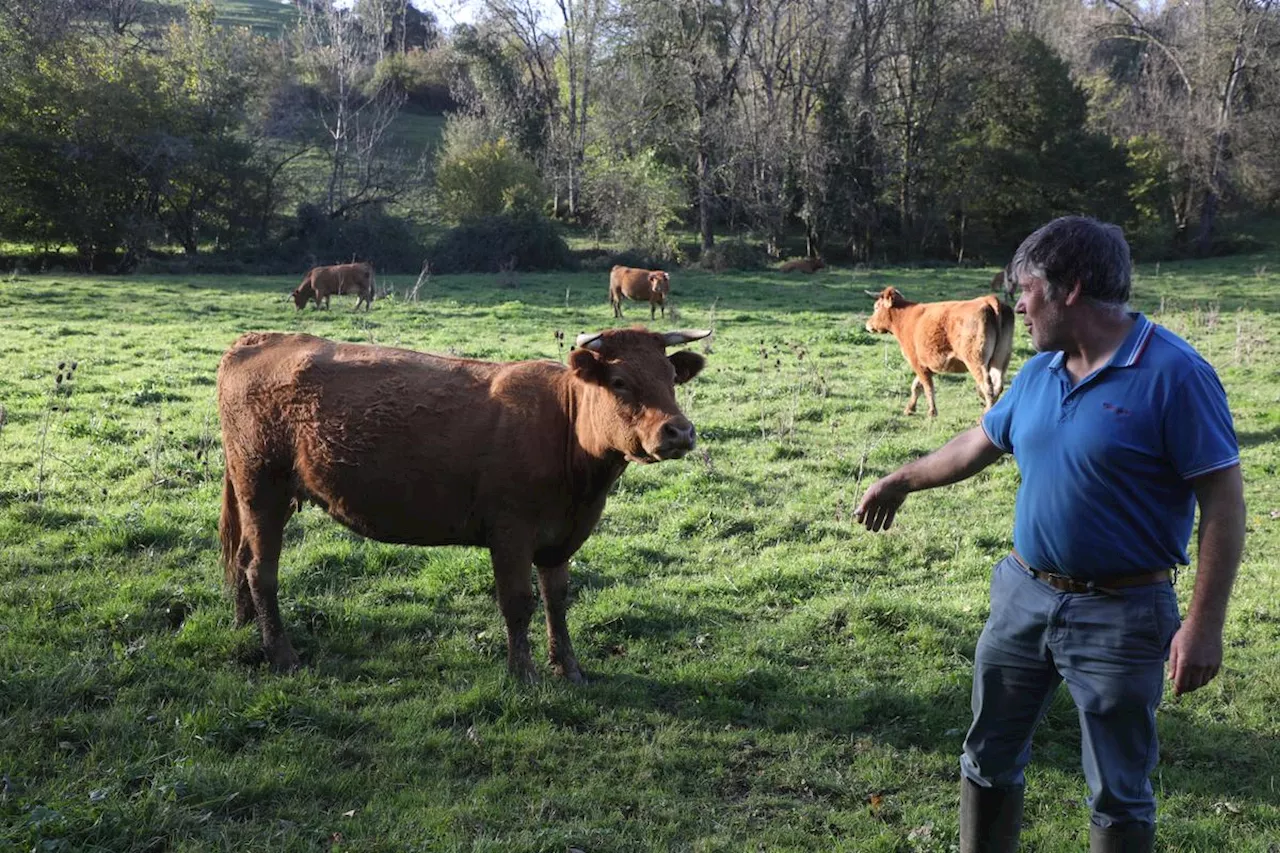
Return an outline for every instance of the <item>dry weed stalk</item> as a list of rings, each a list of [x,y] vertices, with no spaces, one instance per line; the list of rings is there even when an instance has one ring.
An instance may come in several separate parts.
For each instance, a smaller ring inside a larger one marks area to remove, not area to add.
[[[48,448],[48,438],[55,414],[65,414],[68,410],[68,400],[73,393],[75,372],[78,367],[78,361],[64,361],[58,363],[53,385],[47,394],[44,413],[41,425],[36,484],[36,504],[42,503],[45,482],[46,458],[52,458]]]

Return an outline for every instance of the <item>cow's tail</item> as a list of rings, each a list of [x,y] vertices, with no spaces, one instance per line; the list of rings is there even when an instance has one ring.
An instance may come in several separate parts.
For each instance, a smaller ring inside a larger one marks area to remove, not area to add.
[[[237,584],[239,572],[237,557],[240,547],[242,535],[238,503],[229,467],[224,469],[224,482],[221,512],[219,524],[219,534],[221,545],[221,554],[224,567],[224,579],[228,588],[234,590]]]
[[[990,365],[1002,373],[1007,370],[1013,348],[1015,317],[1013,308],[1001,300],[998,304],[998,334]]]

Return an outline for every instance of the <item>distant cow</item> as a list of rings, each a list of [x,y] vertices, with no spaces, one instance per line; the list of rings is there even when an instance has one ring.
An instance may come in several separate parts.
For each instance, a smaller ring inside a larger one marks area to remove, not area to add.
[[[507,633],[509,671],[527,680],[535,677],[527,633],[535,605],[530,566],[537,567],[546,614],[550,662],[559,674],[576,683],[583,679],[567,630],[568,563],[600,518],[609,490],[629,464],[683,458],[695,445],[695,429],[676,404],[675,385],[693,379],[705,365],[703,356],[684,350],[667,355],[664,349],[708,336],[709,331],[650,332],[638,328],[580,335],[566,365],[548,361],[493,363],[370,345],[341,343],[301,334],[249,333],[239,338],[221,359],[216,386],[226,463],[220,525],[221,551],[238,625],[257,619],[267,660],[278,670],[293,670],[300,662],[282,624],[277,598],[278,563],[286,521],[304,501],[314,502],[351,530],[380,541],[417,545],[458,545],[488,547]]]
[[[778,269],[782,272],[801,272],[809,274],[813,273],[825,267],[825,263],[819,258],[807,258],[789,261],[781,265]]]
[[[311,269],[291,295],[298,310],[302,309],[310,298],[314,300],[317,310],[323,298],[324,306],[328,310],[331,295],[357,293],[358,297],[355,309],[359,310],[362,303],[368,311],[374,298],[375,279],[371,264],[365,262],[330,266],[320,266]]]
[[[665,318],[665,298],[670,290],[669,274],[664,271],[615,266],[611,268],[609,294],[615,318],[621,317],[623,297],[636,301],[649,301],[652,321],[656,307],[660,307]]]
[[[888,287],[881,292],[865,291],[876,299],[874,310],[865,327],[869,332],[894,334],[906,359],[916,375],[912,382],[910,399],[904,411],[907,415],[914,412],[921,385],[925,391],[931,417],[937,415],[932,374],[969,371],[974,378],[985,409],[989,409],[1000,396],[1012,349],[1014,318],[1013,310],[994,296],[988,295],[967,301],[916,303],[906,300],[896,288]]]
[[[1013,302],[1014,293],[1016,285],[1016,281],[1012,276],[1007,266],[1006,268],[996,273],[991,280],[990,285],[990,290],[997,292],[1001,292],[1009,302]]]

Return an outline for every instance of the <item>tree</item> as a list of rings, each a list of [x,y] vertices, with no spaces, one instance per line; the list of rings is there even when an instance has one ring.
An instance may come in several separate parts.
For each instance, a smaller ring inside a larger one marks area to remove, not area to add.
[[[389,84],[368,92],[362,84],[372,71],[375,58],[382,49],[382,34],[366,34],[352,14],[336,6],[332,0],[323,1],[303,7],[299,64],[309,78],[316,96],[315,117],[327,133],[329,170],[324,202],[325,214],[331,218],[344,218],[365,207],[381,206],[399,199],[407,190],[412,166],[389,153],[390,131],[405,97]]]
[[[1111,15],[1094,23],[1094,43],[1127,42],[1139,47],[1131,62],[1100,64],[1117,53],[1096,52],[1087,70],[1108,82],[1098,103],[1110,129],[1118,136],[1161,139],[1176,243],[1191,243],[1199,254],[1208,253],[1222,201],[1231,188],[1236,164],[1255,164],[1274,155],[1272,137],[1253,129],[1274,126],[1279,105],[1272,82],[1280,59],[1280,23],[1272,0],[1235,0],[1211,3],[1175,2],[1147,8],[1122,0],[1105,0]]]

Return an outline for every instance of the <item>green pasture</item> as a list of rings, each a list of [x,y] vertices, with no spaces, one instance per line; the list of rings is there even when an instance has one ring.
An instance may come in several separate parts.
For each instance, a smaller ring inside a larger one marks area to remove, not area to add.
[[[214,0],[214,5],[219,23],[229,26],[251,28],[259,34],[275,38],[281,38],[297,25],[300,14],[293,0]],[[184,7],[188,0],[149,0],[159,6]]]
[[[852,524],[852,510],[870,481],[976,422],[981,405],[967,376],[938,381],[939,419],[901,415],[911,377],[893,341],[864,332],[869,290],[893,284],[917,299],[978,295],[994,270],[841,269],[799,276],[673,272],[674,327],[714,327],[705,372],[679,392],[701,442],[688,459],[627,470],[596,532],[574,559],[570,628],[590,684],[576,689],[549,676],[527,687],[504,675],[504,635],[486,553],[472,549],[411,549],[362,540],[310,507],[289,523],[280,582],[285,621],[308,667],[294,676],[275,676],[262,664],[256,630],[234,629],[216,549],[222,459],[213,385],[218,357],[242,331],[277,328],[488,359],[564,358],[557,336],[612,326],[605,273],[435,277],[410,301],[411,276],[380,276],[393,294],[359,315],[344,296],[328,312],[296,311],[284,298],[297,278],[8,276],[0,284],[0,850],[25,851],[948,851],[956,847],[957,756],[968,717],[972,651],[985,616],[989,568],[1009,550],[1017,469],[1008,459],[964,484],[911,497],[892,532],[875,536]],[[1280,256],[1262,255],[1140,269],[1135,304],[1192,342],[1218,367],[1235,413],[1247,486],[1249,542],[1228,624],[1226,669],[1209,687],[1163,706],[1159,773],[1162,850],[1272,852],[1280,840],[1280,674],[1280,382]],[[1087,824],[1075,713],[1063,693],[1038,736],[1029,786],[1024,850],[1083,850]],[[1031,353],[1020,326],[1014,368]],[[647,320],[647,306],[630,305],[625,322]],[[1184,604],[1195,576],[1187,570],[1177,585]]]

